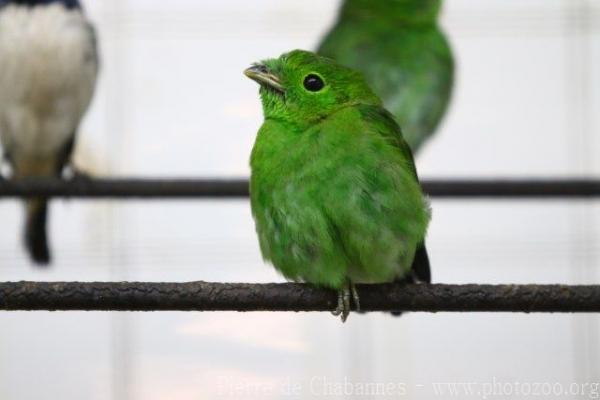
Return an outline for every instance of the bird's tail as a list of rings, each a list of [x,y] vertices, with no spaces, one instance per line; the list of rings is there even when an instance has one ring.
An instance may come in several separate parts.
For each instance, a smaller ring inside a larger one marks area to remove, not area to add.
[[[32,261],[39,266],[44,266],[50,264],[50,254],[47,237],[47,224],[48,204],[46,199],[34,199],[26,201],[26,222],[24,235],[25,246],[29,254]]]
[[[431,283],[431,275],[429,259],[425,243],[423,243],[417,248],[413,262],[412,268],[411,283]]]
[[[429,259],[426,247],[424,241],[417,249],[415,254],[411,271],[411,274],[406,277],[399,280],[398,282],[409,283],[431,283],[431,275]],[[390,313],[395,316],[401,316],[402,312],[398,311],[394,311]]]

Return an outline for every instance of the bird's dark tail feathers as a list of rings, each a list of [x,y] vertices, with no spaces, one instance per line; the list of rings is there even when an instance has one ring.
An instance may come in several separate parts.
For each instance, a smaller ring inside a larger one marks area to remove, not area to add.
[[[26,201],[26,209],[25,242],[25,246],[29,254],[32,261],[39,266],[45,266],[49,264],[51,258],[47,238],[47,224],[48,204],[46,199],[35,199]]]
[[[425,243],[423,243],[417,248],[413,262],[411,274],[404,278],[398,280],[398,282],[409,283],[431,283],[431,275],[429,259]],[[394,312],[396,311],[390,313],[395,316],[401,316],[403,312]]]

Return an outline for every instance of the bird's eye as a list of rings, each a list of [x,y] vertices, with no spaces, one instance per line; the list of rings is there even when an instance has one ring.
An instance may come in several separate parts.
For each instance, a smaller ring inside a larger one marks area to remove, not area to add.
[[[317,75],[313,74],[308,74],[305,78],[303,83],[306,90],[313,92],[317,92],[321,90],[325,85],[324,80],[323,82],[322,78]]]

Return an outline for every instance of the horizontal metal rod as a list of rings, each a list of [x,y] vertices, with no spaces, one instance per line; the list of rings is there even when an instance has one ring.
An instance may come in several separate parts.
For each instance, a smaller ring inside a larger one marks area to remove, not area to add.
[[[337,303],[337,296],[335,292],[303,284],[290,283],[278,284],[215,283],[202,282],[174,283],[123,282],[118,283],[44,282],[0,282],[0,310],[8,311],[31,310],[71,311],[76,310],[113,311],[331,311]],[[516,285],[382,284],[378,285],[358,285],[362,311],[482,312],[600,312],[600,285],[588,286],[544,285]]]
[[[68,181],[57,179],[0,180],[0,198],[36,197],[97,198],[135,198],[140,199],[177,198],[181,199],[200,198],[242,198],[248,196],[248,179],[108,179],[77,179]],[[584,198],[600,197],[600,179],[498,179],[424,179],[422,182],[425,192],[434,197],[451,198]]]

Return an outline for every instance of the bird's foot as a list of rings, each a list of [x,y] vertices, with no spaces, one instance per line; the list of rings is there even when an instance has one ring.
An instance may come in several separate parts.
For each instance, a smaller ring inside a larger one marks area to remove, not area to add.
[[[340,316],[342,321],[345,322],[350,312],[350,289],[346,286],[338,291],[338,303],[336,309],[331,313],[335,316]]]
[[[336,309],[331,313],[335,316],[340,316],[342,323],[346,321],[350,313],[351,309],[351,297],[355,304],[357,311],[360,311],[360,301],[358,293],[354,284],[350,282],[347,282],[342,289],[338,290],[338,303]]]
[[[360,312],[360,300],[358,292],[354,284],[350,282],[350,286],[352,294],[353,299],[356,307],[356,311]]]

